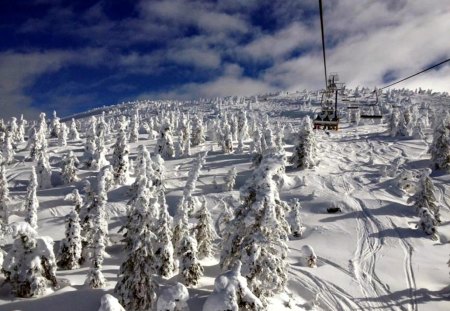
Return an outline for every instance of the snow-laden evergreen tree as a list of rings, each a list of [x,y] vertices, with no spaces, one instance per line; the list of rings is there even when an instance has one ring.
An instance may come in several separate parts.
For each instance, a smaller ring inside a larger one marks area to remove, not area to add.
[[[66,218],[66,223],[65,238],[61,242],[58,254],[58,266],[64,269],[70,270],[75,269],[79,267],[79,261],[81,257],[81,252],[82,248],[81,243],[81,229],[80,220],[78,214],[75,210],[72,210]]]
[[[238,115],[238,136],[243,140],[247,139],[249,137],[248,128],[248,124],[246,111],[244,111]]]
[[[8,183],[6,173],[6,169],[4,164],[0,164],[0,229],[1,231],[2,226],[8,224],[8,220],[9,212],[7,202],[11,201],[10,200],[9,195]]]
[[[227,311],[231,310],[235,311],[242,310],[254,310],[252,311],[264,310],[264,307],[262,303],[252,292],[248,287],[246,279],[241,274],[241,262],[237,261],[233,268],[221,274],[215,279],[213,292],[207,298],[203,306],[203,311]]]
[[[295,168],[310,168],[316,166],[316,155],[317,153],[316,140],[312,125],[312,122],[308,115],[303,120],[301,128],[299,131],[298,139],[293,154],[289,160]]]
[[[39,206],[39,202],[36,193],[38,185],[37,177],[34,166],[32,168],[29,185],[28,184],[26,198],[24,206],[25,214],[26,212],[25,220],[33,229],[37,229],[37,210]]]
[[[25,298],[39,296],[44,294],[48,286],[57,286],[56,273],[56,263],[55,256],[53,252],[53,240],[49,237],[39,237],[36,232],[27,222],[15,223],[12,227],[12,234],[15,240],[2,265],[2,270],[6,277],[5,282],[11,283],[12,291],[16,296]]]
[[[97,121],[96,129],[96,133],[97,137],[101,137],[101,136],[105,138],[109,133],[110,135],[110,127],[105,118],[105,111],[103,111],[101,115],[99,117]]]
[[[25,140],[25,127],[27,123],[28,122],[24,119],[23,114],[22,114],[19,120],[18,125],[18,129],[17,133],[16,140],[17,143],[24,142]]]
[[[409,117],[407,113],[404,113],[409,110],[405,109],[399,114],[399,119],[397,129],[397,135],[395,136],[411,136],[410,130],[411,130],[408,125],[409,125],[410,120],[408,119]]]
[[[205,129],[203,123],[202,117],[198,116],[199,115],[194,115],[192,125],[192,138],[191,140],[192,146],[197,146],[203,144],[205,141]]]
[[[221,199],[219,204],[223,207],[223,211],[219,216],[217,221],[219,232],[220,237],[224,237],[227,233],[226,231],[230,222],[234,217],[234,214],[232,209],[230,205],[229,205],[222,199]]]
[[[58,138],[60,134],[61,126],[60,119],[61,118],[57,117],[56,111],[53,111],[53,118],[51,124],[50,133],[50,137],[54,138]]]
[[[302,208],[299,200],[298,199],[294,199],[289,219],[290,219],[290,225],[291,231],[294,237],[301,237],[303,234],[304,228],[302,224],[302,221],[300,212],[301,208]]]
[[[77,168],[79,164],[79,160],[78,159],[73,152],[74,151],[69,151],[69,153],[64,156],[62,160],[62,169],[61,173],[63,182],[66,184],[70,184],[70,183],[78,181],[79,179],[77,176]],[[63,132],[63,127],[61,127],[61,132]]]
[[[35,160],[38,148],[39,148],[38,143],[39,143],[38,138],[38,133],[36,128],[32,128],[31,131],[31,132],[28,136],[27,149],[29,149],[29,155],[30,159]]]
[[[395,111],[392,111],[391,115],[388,121],[388,132],[390,133],[391,137],[394,137],[398,135],[399,129],[398,129],[400,121],[400,116],[398,111],[394,110]]]
[[[23,141],[19,136],[20,136],[19,129],[17,122],[17,118],[13,117],[12,117],[9,125],[8,130],[11,134],[12,140],[14,144],[15,144],[19,143]]]
[[[285,218],[285,213],[288,209],[287,204],[280,199],[278,190],[284,169],[284,155],[277,153],[266,153],[259,167],[253,172],[252,176],[241,190],[241,198],[242,204],[235,210],[235,217],[230,223],[223,238],[221,258],[221,266],[226,269],[230,267],[239,259],[243,265],[242,271],[249,283],[249,287],[256,296],[265,302],[267,298],[284,289],[287,281],[287,264],[285,260],[287,255],[287,241],[290,230]]]
[[[91,164],[92,169],[96,170],[100,170],[104,167],[109,165],[110,164],[106,157],[107,152],[105,140],[105,132],[104,125],[100,127],[97,124],[97,135],[95,143],[96,144],[96,148],[94,154],[93,160]]]
[[[438,223],[434,216],[427,207],[423,207],[419,209],[419,213],[420,220],[418,225],[427,235],[431,235],[433,240],[437,240],[437,234],[436,236],[437,231],[436,227]]]
[[[132,115],[131,117],[130,128],[130,137],[129,139],[130,143],[133,143],[138,141],[139,137],[139,111],[137,108]]]
[[[69,129],[68,138],[68,139],[72,141],[81,139],[80,138],[79,133],[78,131],[76,122],[74,118],[72,118]]]
[[[5,139],[3,143],[2,150],[3,163],[7,164],[11,164],[14,159],[15,152],[13,146],[12,135],[8,130],[5,135]]]
[[[187,301],[189,298],[189,293],[186,287],[182,283],[178,283],[174,285],[169,287],[162,290],[160,296],[158,297],[156,309],[158,311],[190,311]]]
[[[126,311],[119,302],[118,299],[113,296],[109,294],[105,294],[101,299],[101,305],[98,311]]]
[[[39,154],[37,158],[36,168],[36,172],[38,184],[40,189],[47,189],[52,187],[51,176],[52,172],[49,161],[47,150],[47,148],[43,148]]]
[[[79,193],[78,189],[74,189],[72,192],[65,196],[64,200],[73,202],[74,207],[74,211],[75,209],[76,213],[80,213],[81,208],[83,204],[83,200],[80,194]]]
[[[63,122],[60,126],[60,128],[58,136],[58,146],[63,147],[67,146],[68,129],[64,123]]]
[[[197,215],[197,223],[195,227],[195,235],[198,245],[198,254],[199,258],[203,258],[211,256],[213,253],[213,242],[216,236],[216,234],[211,216],[206,204],[206,199],[202,196],[201,202],[202,206]]]
[[[233,152],[233,142],[231,128],[229,124],[224,121],[223,130],[221,128],[218,137],[220,137],[219,144],[221,146],[222,150],[225,154],[228,154]]]
[[[207,152],[203,152],[198,155],[194,162],[192,167],[188,174],[187,180],[183,192],[184,203],[187,209],[188,214],[194,213],[195,209],[196,201],[193,197],[193,193],[196,187],[196,184],[200,175],[201,170],[206,161]]]
[[[188,235],[189,231],[189,222],[187,209],[185,203],[185,199],[183,196],[177,207],[176,213],[174,217],[174,221],[172,241],[173,246],[176,251],[176,255],[179,256],[180,254],[180,242],[184,236]]]
[[[159,137],[156,144],[155,153],[160,155],[164,159],[169,159],[174,157],[175,153],[175,151],[173,141],[171,128],[170,124],[168,120],[164,120],[164,121],[161,126],[159,133]]]
[[[432,145],[430,145],[429,152],[431,155],[431,159],[434,169],[438,169],[450,172],[450,122],[445,122],[445,121],[441,123],[441,125],[436,127],[433,137]]]
[[[422,173],[416,187],[416,191],[414,195],[408,199],[408,203],[413,203],[414,207],[415,207],[417,212],[422,208],[427,208],[439,224],[441,222],[440,209],[440,204],[437,200],[435,193],[435,188],[433,183],[430,177],[431,170],[427,169],[422,172]]]
[[[156,303],[156,295],[155,291],[157,287],[152,276],[155,272],[154,264],[155,262],[153,241],[156,237],[151,230],[152,226],[152,218],[147,208],[148,196],[144,192],[136,201],[126,225],[127,232],[125,236],[127,244],[127,255],[119,270],[119,280],[116,285],[115,289],[115,293],[119,296],[119,300],[126,310],[141,311],[153,310]]]
[[[152,184],[159,189],[164,189],[165,173],[166,172],[165,167],[165,162],[162,157],[158,154],[157,154],[152,157],[152,165],[153,171]]]
[[[38,133],[44,137],[47,137],[48,131],[49,133],[48,128],[46,120],[46,114],[42,112],[41,112],[39,117],[38,126]]]
[[[97,227],[95,231],[94,230],[93,241],[91,248],[90,269],[89,269],[85,282],[90,288],[103,288],[106,284],[106,280],[101,270],[104,258],[105,246],[106,243],[104,234],[101,229]],[[102,221],[101,219],[96,219],[94,223],[98,223]]]
[[[155,234],[157,238],[155,242],[155,248],[154,252],[155,262],[155,272],[159,275],[166,277],[170,277],[173,272],[175,267],[173,255],[174,255],[174,248],[172,242],[172,218],[169,214],[165,203],[163,198],[164,194],[162,193],[160,197],[160,213],[158,221],[155,228]]]
[[[198,252],[196,239],[188,234],[187,234],[181,239],[179,248],[180,256],[179,264],[180,263],[179,269],[181,278],[183,284],[187,286],[193,286],[197,285],[198,281],[203,274],[204,270],[199,261],[197,257]]]
[[[116,184],[126,184],[128,180],[129,176],[129,147],[125,131],[120,131],[117,138],[116,142],[113,147],[114,148],[112,161],[112,165],[114,172],[114,176]]]
[[[88,127],[86,131],[85,138],[84,153],[83,158],[87,168],[90,168],[95,158],[96,148],[97,150],[96,139],[96,126],[97,122],[96,117],[92,116],[89,121],[89,123]]]
[[[237,171],[235,166],[233,166],[228,172],[225,178],[224,192],[225,191],[231,191],[234,189],[237,173]]]

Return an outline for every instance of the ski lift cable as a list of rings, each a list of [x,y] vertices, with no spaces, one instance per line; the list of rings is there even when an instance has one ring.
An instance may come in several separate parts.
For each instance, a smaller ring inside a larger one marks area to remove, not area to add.
[[[437,67],[445,63],[450,61],[450,58],[423,70],[414,74],[397,81],[390,84],[379,89],[381,90],[385,89],[402,82],[416,76],[421,74],[432,69]]]
[[[319,0],[320,17],[321,29],[322,46],[323,54],[324,69],[325,77],[325,88],[327,88],[328,84],[327,70],[326,63],[325,41],[324,32],[323,13],[322,4],[322,0]]]

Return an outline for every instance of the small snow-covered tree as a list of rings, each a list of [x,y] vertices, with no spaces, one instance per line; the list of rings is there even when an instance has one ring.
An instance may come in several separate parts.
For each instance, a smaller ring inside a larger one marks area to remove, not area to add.
[[[114,149],[113,153],[112,164],[114,172],[114,177],[117,184],[123,184],[127,183],[129,176],[129,146],[127,140],[125,131],[120,131],[118,135],[117,140],[113,147]]]
[[[69,153],[64,156],[62,162],[62,172],[61,170],[62,179],[65,184],[69,184],[71,183],[79,180],[77,176],[77,166],[79,165],[79,161],[77,157],[74,155],[73,151],[69,151]],[[61,132],[63,131],[61,128]]]
[[[81,139],[80,138],[75,119],[72,118],[69,129],[68,138],[68,139],[72,141],[77,140]]]
[[[52,173],[49,161],[47,150],[48,149],[44,148],[39,155],[37,159],[36,167],[36,171],[38,183],[40,189],[47,189],[52,187],[51,176]]]
[[[13,147],[12,140],[12,134],[8,131],[7,130],[5,137],[5,138],[2,149],[3,162],[6,164],[11,164],[14,159],[15,152]]]
[[[440,213],[440,205],[436,198],[434,185],[430,177],[431,170],[427,169],[422,172],[422,173],[416,187],[416,191],[414,195],[408,199],[408,203],[412,203],[418,212],[422,208],[426,208],[430,211],[437,222],[439,223],[441,222]]]
[[[177,211],[174,217],[174,222],[172,239],[172,243],[176,251],[177,256],[181,255],[180,254],[180,242],[184,236],[188,235],[189,229],[189,221],[188,216],[187,209],[185,205],[185,199],[183,196],[177,207]]]
[[[26,214],[25,221],[29,223],[32,229],[37,229],[37,210],[39,206],[39,201],[38,201],[36,193],[38,185],[36,173],[34,166],[32,168],[29,185],[28,184],[24,209]]]
[[[217,236],[215,232],[211,215],[207,207],[205,198],[202,196],[202,206],[197,216],[197,224],[195,227],[195,234],[198,245],[198,254],[200,258],[208,257],[213,254],[213,242],[215,237]]]
[[[60,119],[61,118],[57,117],[56,111],[53,111],[53,118],[51,124],[50,133],[50,137],[54,138],[58,138],[60,134],[61,126]]]
[[[159,133],[160,135],[157,141],[156,146],[155,153],[160,154],[163,159],[169,159],[174,157],[175,153],[171,128],[170,124],[168,120],[165,120],[161,126]]]
[[[152,184],[159,189],[164,189],[165,173],[166,172],[165,167],[165,162],[162,157],[158,154],[156,154],[152,159],[152,166],[154,174],[152,178]]]
[[[74,206],[74,210],[78,213],[79,213],[83,204],[83,200],[80,194],[79,193],[78,189],[74,189],[72,192],[65,196],[64,200],[72,202]]]
[[[398,126],[399,128],[400,118],[399,112],[394,110],[395,111],[392,111],[391,115],[388,121],[388,130],[391,136],[393,137],[397,136],[397,134],[399,131]]]
[[[101,299],[101,305],[98,311],[126,311],[115,297],[109,294],[105,294]]]
[[[300,258],[300,265],[307,267],[313,268],[317,266],[317,256],[312,246],[308,245],[304,245],[300,250],[300,255],[299,260]]]
[[[3,224],[4,225],[8,224],[8,220],[9,212],[7,204],[10,200],[9,195],[8,183],[6,174],[6,170],[5,165],[1,164],[0,165],[0,231]]]
[[[437,231],[436,227],[438,224],[435,218],[428,208],[424,207],[423,207],[419,209],[419,213],[420,220],[418,225],[427,235],[431,235],[432,239],[436,240],[437,238],[437,234],[436,236]]]
[[[2,266],[2,270],[6,277],[6,282],[9,282],[15,295],[19,297],[30,297],[39,296],[45,293],[48,285],[57,286],[56,274],[56,263],[55,256],[53,252],[53,240],[49,237],[39,237],[34,229],[27,223],[22,222],[16,223],[12,226],[12,234],[15,239],[11,249],[6,256]]]
[[[294,199],[293,205],[291,211],[290,219],[290,223],[291,231],[294,237],[301,237],[303,234],[304,228],[302,224],[301,214],[300,213],[301,207],[300,203],[298,199]]]
[[[131,117],[130,128],[130,137],[129,139],[130,143],[133,143],[138,141],[139,137],[139,111],[137,108],[132,115]]]
[[[440,169],[445,171],[450,172],[450,123],[442,122],[440,126],[436,127],[433,138],[433,142],[430,146],[429,151],[434,169]]]
[[[197,257],[198,251],[197,246],[197,242],[194,237],[193,237],[188,234],[181,239],[180,244],[179,253],[180,251],[180,265],[179,269],[182,281],[186,286],[197,285],[199,279],[203,274],[204,270],[199,261]]]
[[[310,168],[316,165],[316,142],[315,135],[313,131],[312,122],[308,115],[303,119],[303,123],[301,129],[300,129],[296,147],[295,148],[292,157],[289,159],[295,168]]]
[[[174,248],[172,242],[171,217],[168,212],[167,206],[164,202],[160,202],[160,215],[155,230],[155,234],[158,238],[155,243],[155,249],[154,253],[155,259],[155,269],[156,273],[164,277],[169,277],[173,272],[175,267],[174,262],[173,256],[174,252]],[[160,198],[160,201],[165,201]]]
[[[81,255],[82,246],[81,245],[81,229],[80,220],[78,214],[75,210],[72,210],[66,218],[66,223],[65,238],[61,242],[58,255],[58,261],[57,263],[61,268],[70,270],[78,268]]]
[[[96,127],[97,121],[96,119],[93,115],[90,119],[88,129],[87,128],[85,139],[86,139],[84,147],[84,154],[83,156],[86,167],[90,168],[92,164],[92,163],[95,159],[95,155],[97,147],[96,142]]]
[[[24,119],[23,114],[22,114],[19,120],[18,125],[18,129],[16,138],[16,142],[20,143],[25,141],[25,127],[27,123],[28,122]]]
[[[236,178],[237,174],[237,171],[235,166],[233,166],[228,172],[225,178],[225,185],[224,190],[227,191],[232,191],[235,185]]]
[[[58,136],[58,145],[61,147],[65,147],[67,144],[68,131],[67,127],[63,122],[60,126],[60,128]]]
[[[192,146],[197,146],[203,144],[205,141],[205,129],[203,123],[202,117],[197,116],[199,115],[194,115],[192,125],[192,136],[191,143],[192,141]]]
[[[187,301],[189,298],[189,293],[186,287],[182,283],[178,283],[162,290],[161,289],[161,293],[158,298],[156,308],[157,311],[190,311]]]
[[[219,144],[222,148],[222,151],[226,154],[232,153],[233,151],[233,144],[232,133],[230,125],[224,121],[223,130],[224,131],[220,130],[220,132],[218,136],[220,137]]]
[[[237,261],[233,268],[221,274],[215,279],[213,292],[207,298],[203,306],[203,311],[226,311],[251,310],[256,311],[265,309],[262,303],[252,292],[248,287],[246,279],[241,274],[241,262]]]
[[[103,130],[101,130],[99,136],[97,136],[96,141],[96,151],[95,149],[93,160],[91,164],[92,169],[96,170],[100,170],[104,167],[109,165],[110,163],[106,158],[107,149],[105,143],[105,139]]]
[[[106,281],[101,270],[104,258],[105,244],[106,244],[105,237],[101,229],[97,228],[94,233],[93,238],[93,243],[91,246],[92,251],[90,261],[90,266],[85,283],[87,285],[91,288],[102,288],[106,285]]]

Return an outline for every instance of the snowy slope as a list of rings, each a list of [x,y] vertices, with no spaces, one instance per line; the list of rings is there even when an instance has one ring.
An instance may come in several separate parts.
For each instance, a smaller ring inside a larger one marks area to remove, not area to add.
[[[302,218],[306,229],[302,238],[292,238],[289,242],[289,279],[287,293],[274,297],[268,310],[393,310],[407,310],[442,311],[450,309],[449,271],[447,266],[450,250],[450,175],[437,172],[431,176],[439,192],[443,222],[438,229],[439,241],[433,241],[416,227],[418,220],[417,213],[407,202],[408,196],[399,190],[394,176],[386,176],[384,172],[393,173],[395,160],[401,162],[400,169],[417,170],[429,167],[428,145],[431,141],[431,130],[427,129],[426,140],[400,137],[390,137],[386,132],[386,125],[367,122],[358,126],[344,123],[338,132],[317,131],[320,163],[314,169],[300,170],[287,167],[289,181],[281,191],[281,198],[287,202],[298,197],[302,205]],[[61,287],[40,298],[21,299],[11,296],[9,285],[0,287],[0,310],[53,311],[99,310],[101,296],[106,292],[111,294],[117,280],[118,268],[123,259],[123,245],[117,232],[126,216],[127,188],[122,186],[110,191],[107,206],[111,239],[116,243],[106,249],[109,256],[103,266],[103,272],[108,281],[108,287],[103,290],[91,290],[84,285],[88,265],[76,270],[56,272]],[[205,195],[214,220],[223,210],[218,200],[223,199],[236,207],[239,203],[239,190],[251,172],[251,157],[250,153],[225,155],[210,140],[202,146],[192,148],[191,157],[166,161],[167,179],[167,202],[172,216],[181,197],[188,172],[197,153],[205,150],[209,151],[194,194]],[[310,104],[305,104],[305,93],[268,95],[260,98],[249,107],[244,103],[223,104],[221,108],[237,111],[250,108],[249,113],[262,115],[269,114],[271,122],[278,121],[296,126],[302,116],[313,113],[318,107],[318,97],[310,93]],[[71,203],[62,199],[76,187],[82,189],[81,181],[68,186],[58,185],[50,189],[37,191],[40,204],[38,214],[39,235],[50,235],[55,241],[55,251],[64,235],[64,219],[71,209]],[[15,162],[6,168],[12,200],[10,206],[18,210],[25,195],[32,162],[24,161],[29,152],[21,144],[15,158]],[[206,272],[198,286],[189,289],[191,310],[199,310],[213,287],[214,278],[220,274],[217,251],[215,258],[201,260]],[[82,156],[84,141],[75,142],[64,148],[58,147],[56,139],[50,139],[50,161],[57,181],[58,163],[62,155],[72,149],[77,156]],[[414,102],[430,104],[431,109],[450,108],[449,96],[422,94],[411,94]],[[300,249],[307,244],[313,246],[319,260],[316,268],[300,266]],[[238,174],[234,191],[225,192],[212,186],[214,176],[221,187],[225,176],[231,167],[236,167]],[[177,104],[194,112],[212,113],[217,107],[206,101]],[[153,152],[156,140],[148,140],[146,134],[141,134],[139,142],[131,144],[131,158],[135,158],[137,146],[143,143]],[[95,178],[96,173],[89,170],[80,170],[80,178]],[[9,218],[10,223],[23,220],[23,215],[19,212]],[[327,214],[327,207],[341,207],[342,213]],[[179,279],[175,276],[167,280],[160,280],[160,285],[172,284]],[[284,147],[289,154],[294,149],[291,141]],[[9,251],[11,239],[7,239],[3,249]],[[105,110],[120,114],[120,109],[113,107]],[[158,109],[151,109],[148,113],[156,113]]]

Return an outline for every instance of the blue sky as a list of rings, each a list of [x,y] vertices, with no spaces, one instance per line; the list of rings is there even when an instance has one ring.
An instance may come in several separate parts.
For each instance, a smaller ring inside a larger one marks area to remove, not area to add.
[[[22,113],[35,116],[38,111],[51,112],[54,108],[62,116],[94,107],[142,98],[157,99],[161,98],[184,99],[233,95],[252,95],[281,90],[319,89],[323,87],[323,79],[318,12],[318,0],[238,0],[184,1],[180,0],[138,1],[112,0],[107,1],[25,0],[5,0],[0,2],[0,118]],[[450,57],[450,40],[446,40],[450,30],[450,0],[429,1],[415,0],[324,0],[328,71],[340,72],[341,80],[352,86],[380,86],[387,81],[412,73],[431,63]],[[437,70],[405,83],[400,86],[431,88],[443,91],[450,91],[450,66],[443,66]]]

